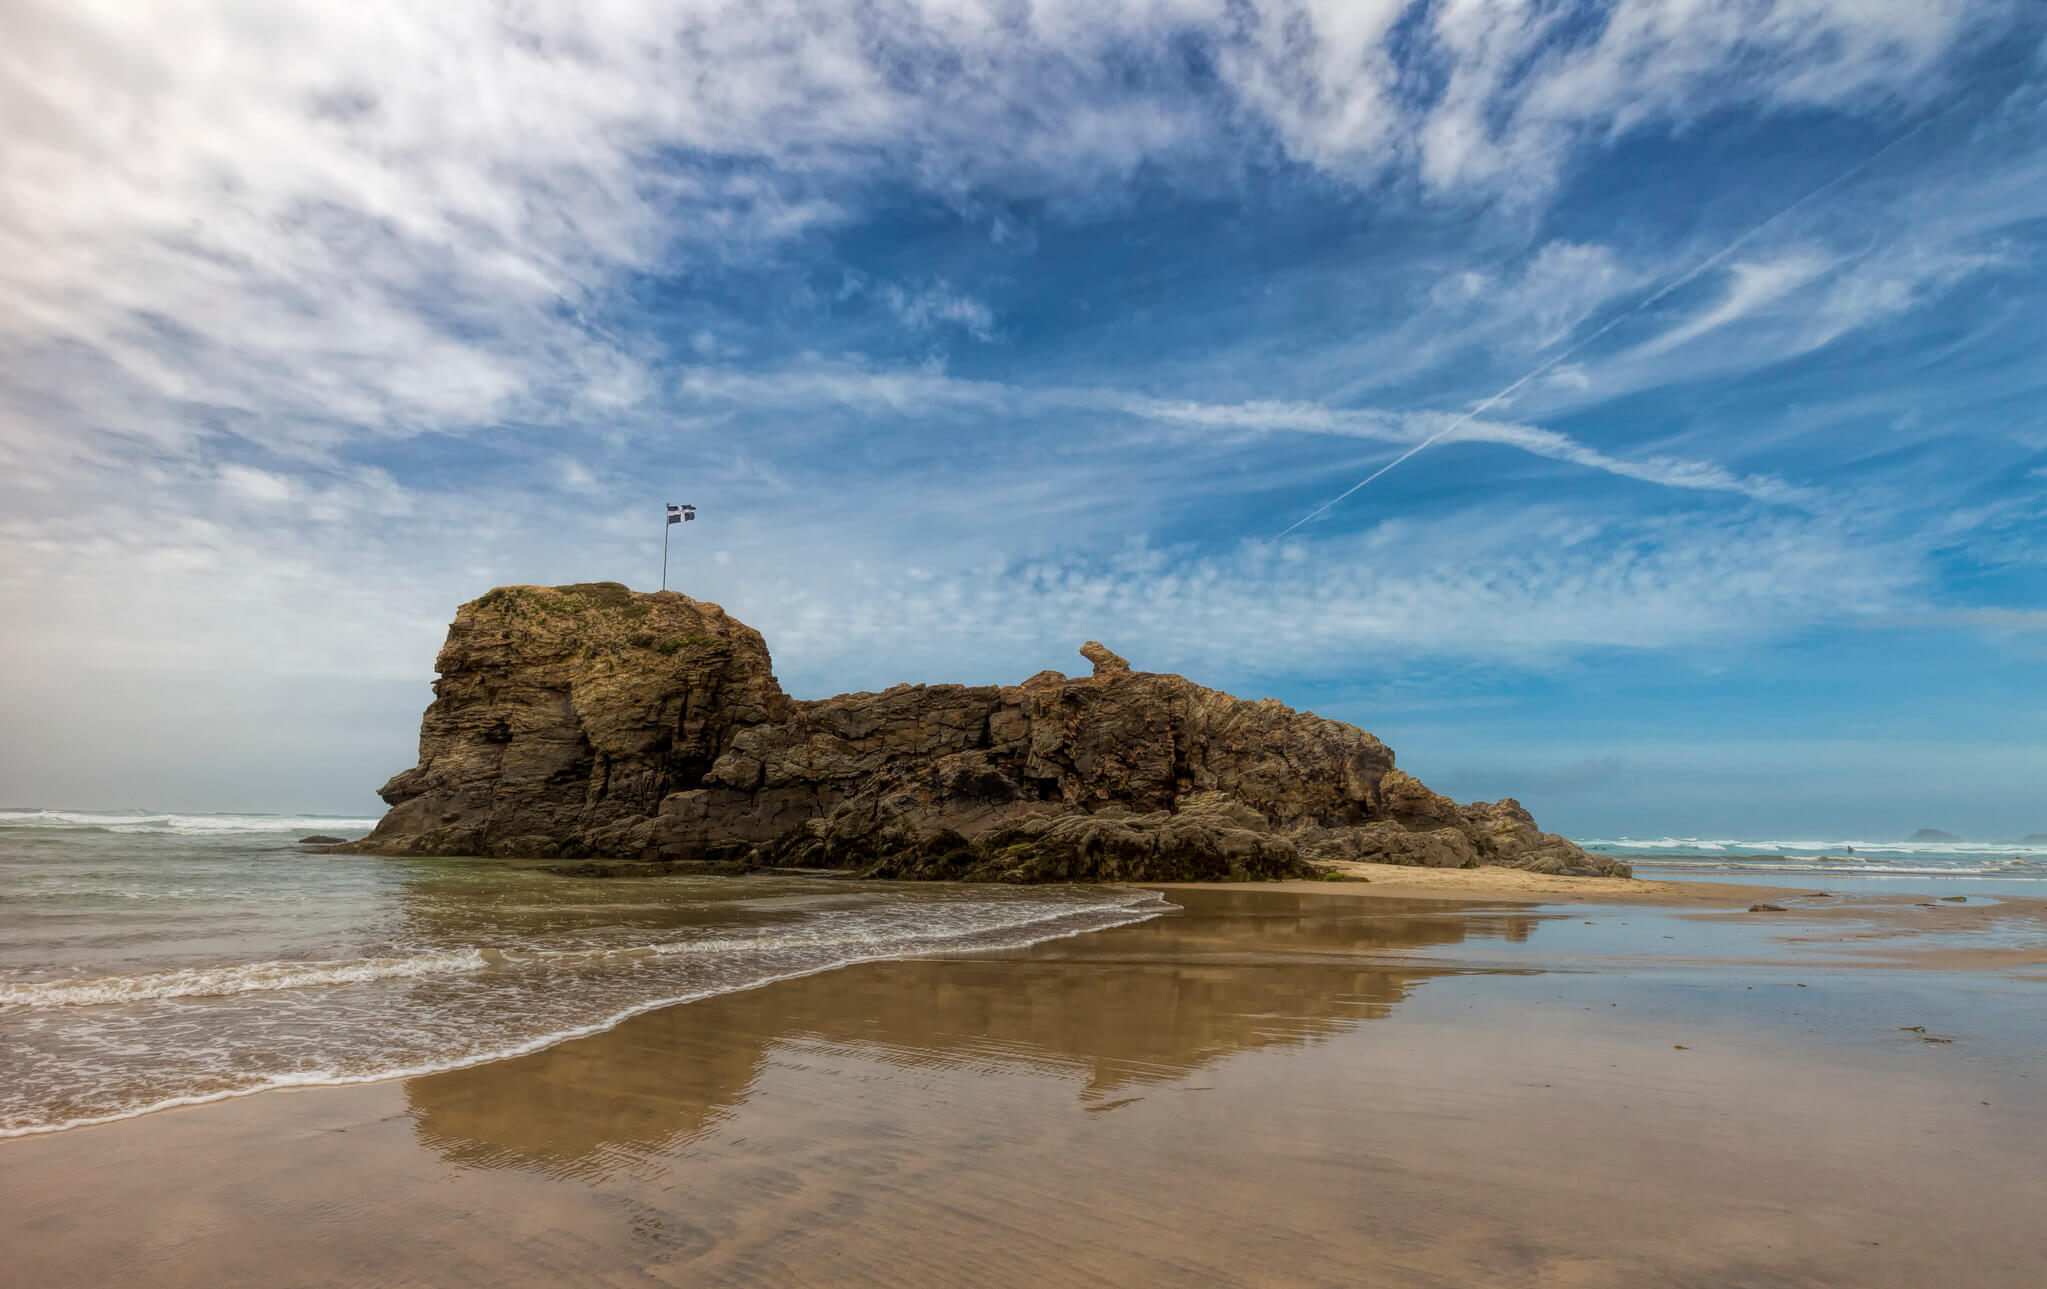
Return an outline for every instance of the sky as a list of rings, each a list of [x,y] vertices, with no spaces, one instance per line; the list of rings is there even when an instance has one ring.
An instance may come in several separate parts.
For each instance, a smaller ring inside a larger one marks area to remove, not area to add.
[[[374,787],[412,762],[437,647],[456,606],[495,585],[658,581],[665,502],[696,504],[700,521],[677,529],[670,584],[761,629],[797,697],[915,682],[1014,683],[1099,637],[1137,665],[1353,722],[1385,738],[1411,773],[1459,799],[1518,796],[1545,826],[1577,836],[1886,837],[1929,826],[1990,839],[2047,829],[2047,14],[2025,0],[810,0],[346,4],[292,0],[0,0],[0,669],[0,805],[375,813]]]

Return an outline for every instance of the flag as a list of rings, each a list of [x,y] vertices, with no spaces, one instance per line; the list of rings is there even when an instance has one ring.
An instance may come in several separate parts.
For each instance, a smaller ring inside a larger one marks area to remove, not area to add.
[[[692,521],[696,518],[696,508],[692,505],[684,505],[668,504],[666,523],[671,524]]]

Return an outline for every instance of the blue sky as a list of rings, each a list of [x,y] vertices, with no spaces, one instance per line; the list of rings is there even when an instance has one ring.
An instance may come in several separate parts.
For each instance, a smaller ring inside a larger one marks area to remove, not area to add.
[[[1986,838],[2047,830],[2047,360],[2047,29],[2037,6],[1996,0],[1735,0],[990,3],[331,6],[25,4],[0,93],[0,591],[6,595],[0,794],[10,804],[373,811],[373,786],[410,762],[433,655],[454,606],[495,584],[656,579],[663,502],[694,502],[671,583],[760,627],[799,697],[912,680],[1015,681],[1098,636],[1142,666],[1296,704],[1376,731],[1425,782],[1462,798],[1519,795],[1546,825],[1582,835],[1883,836],[1931,825]],[[1424,441],[1420,452],[1324,512],[1317,509]]]

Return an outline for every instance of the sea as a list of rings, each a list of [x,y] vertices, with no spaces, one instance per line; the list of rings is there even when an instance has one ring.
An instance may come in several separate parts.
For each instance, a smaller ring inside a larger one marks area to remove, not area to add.
[[[2047,841],[1743,840],[1684,837],[1634,838],[1578,838],[1585,849],[1630,861],[1637,877],[1665,880],[1693,880],[1797,887],[1847,893],[2047,897]]]
[[[0,809],[0,1137],[43,1133],[282,1087],[359,1082],[428,1073],[509,1057],[605,1029],[638,1012],[870,960],[1025,945],[1144,920],[1171,908],[1155,894],[1089,887],[954,887],[793,877],[568,878],[546,872],[540,862],[326,855],[299,843],[304,836],[362,837],[376,821],[349,817]]]

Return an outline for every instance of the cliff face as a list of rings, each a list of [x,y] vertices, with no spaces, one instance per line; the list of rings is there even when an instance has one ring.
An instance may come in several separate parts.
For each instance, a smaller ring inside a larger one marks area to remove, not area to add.
[[[1393,752],[1368,733],[1266,700],[1242,700],[1171,675],[1140,673],[1094,641],[1082,647],[1094,673],[1082,679],[1045,671],[1016,686],[909,686],[800,702],[781,693],[762,637],[712,604],[602,583],[553,588],[503,587],[461,607],[437,662],[436,698],[422,722],[420,762],[380,790],[392,809],[357,849],[372,852],[740,861],[766,865],[855,868],[870,876],[1028,881],[1189,879],[1305,875],[1331,859],[1465,867],[1488,863],[1567,873],[1624,874],[1627,868],[1540,830],[1514,800],[1459,806],[1395,768]]]

